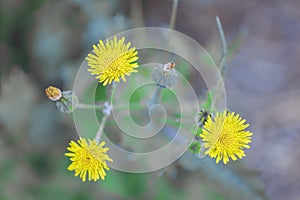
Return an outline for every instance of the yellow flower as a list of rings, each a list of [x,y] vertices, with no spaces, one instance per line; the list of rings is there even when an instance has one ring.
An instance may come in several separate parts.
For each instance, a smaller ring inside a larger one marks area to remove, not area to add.
[[[120,78],[125,82],[126,80],[125,75],[130,76],[132,72],[137,72],[136,68],[138,67],[138,63],[134,62],[138,60],[137,53],[138,53],[134,47],[129,49],[131,43],[124,44],[124,38],[118,40],[115,36],[113,40],[106,40],[105,44],[101,39],[97,45],[93,45],[93,53],[89,53],[86,59],[90,68],[88,70],[92,75],[96,75],[96,79],[99,79],[99,82],[103,82],[104,86],[113,81],[119,82]]]
[[[60,89],[52,86],[49,86],[49,87],[45,89],[45,92],[48,98],[53,101],[57,101],[61,99],[62,95],[62,93]]]
[[[216,164],[222,159],[224,164],[228,163],[230,158],[235,161],[237,157],[241,158],[245,155],[244,148],[250,148],[249,144],[251,140],[252,133],[244,130],[249,126],[249,124],[245,124],[246,120],[239,117],[239,115],[234,113],[235,112],[229,113],[226,110],[222,113],[217,113],[213,120],[210,115],[203,128],[203,131],[200,135],[204,143],[204,148],[207,148],[205,154],[210,156],[212,158],[216,158]]]
[[[87,181],[86,180],[86,176],[88,175],[88,180],[96,181],[101,178],[103,181],[106,175],[104,169],[109,170],[109,168],[106,163],[106,161],[111,161],[113,160],[107,156],[106,153],[109,149],[107,148],[103,148],[105,141],[98,144],[96,140],[88,140],[88,142],[83,138],[78,139],[78,144],[73,141],[71,141],[67,149],[71,152],[64,155],[71,157],[70,159],[72,162],[67,169],[70,171],[75,171],[75,176],[79,175],[83,182]]]

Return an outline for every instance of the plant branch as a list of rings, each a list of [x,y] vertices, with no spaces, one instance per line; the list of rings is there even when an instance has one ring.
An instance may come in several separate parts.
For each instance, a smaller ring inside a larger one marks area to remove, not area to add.
[[[216,17],[216,21],[217,25],[221,40],[222,46],[222,51],[219,65],[219,69],[222,77],[222,79],[224,79],[226,68],[227,47],[227,43],[223,29],[220,19],[217,15]],[[223,80],[219,79],[215,87],[215,93],[217,94],[213,100],[211,109],[214,110],[222,98],[221,90],[222,86]]]
[[[130,3],[130,8],[131,20],[134,28],[139,27],[144,27],[144,19],[142,9],[143,11],[142,6],[143,8],[142,1],[140,0],[131,0]]]
[[[98,131],[95,137],[96,140],[99,144],[100,142],[100,141],[104,128],[106,123],[109,116],[110,115],[104,115],[101,121],[101,123],[99,127]]]
[[[148,108],[150,108],[150,107],[158,102],[158,98],[159,98],[162,88],[159,86],[157,86],[155,91],[153,95],[148,104]]]
[[[222,77],[224,76],[226,65],[227,47],[227,43],[224,33],[222,25],[219,17],[217,15],[216,19],[217,25],[221,40],[222,46],[222,52],[220,61],[219,65],[219,69],[221,73]]]
[[[101,110],[103,107],[103,105],[92,105],[79,103],[76,107],[77,108],[82,109],[95,110],[93,109],[97,110]]]
[[[104,131],[104,128],[106,124],[107,120],[110,116],[112,111],[112,98],[114,94],[116,87],[116,86],[115,82],[113,82],[110,90],[107,96],[107,101],[104,103],[102,111],[103,113],[103,115],[99,128],[95,137],[95,139],[99,144],[102,135]]]
[[[179,0],[173,0],[173,2],[171,16],[169,24],[169,29],[174,29],[176,18],[178,7]]]

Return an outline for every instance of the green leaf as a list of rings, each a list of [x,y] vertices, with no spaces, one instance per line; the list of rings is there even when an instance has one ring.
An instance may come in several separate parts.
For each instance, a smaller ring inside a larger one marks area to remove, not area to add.
[[[195,154],[199,153],[201,146],[199,142],[198,141],[194,141],[189,147],[190,148],[188,148],[191,153]]]
[[[211,111],[212,106],[212,102],[213,94],[214,93],[213,90],[209,91],[207,94],[207,98],[205,102],[203,103],[201,107],[206,110]]]
[[[101,84],[98,84],[96,89],[95,96],[95,102],[102,101],[106,99],[106,87]]]

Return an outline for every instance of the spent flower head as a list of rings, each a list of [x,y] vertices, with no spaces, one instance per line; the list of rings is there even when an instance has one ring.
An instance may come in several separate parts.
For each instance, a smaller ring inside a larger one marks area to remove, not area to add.
[[[244,148],[250,148],[249,144],[251,140],[252,133],[245,130],[250,124],[245,124],[246,120],[239,117],[239,115],[233,112],[231,113],[225,111],[222,113],[216,113],[216,115],[213,119],[210,115],[204,125],[202,133],[200,135],[204,144],[203,144],[206,149],[205,154],[210,156],[212,158],[216,158],[216,163],[223,159],[223,163],[226,164],[229,162],[229,158],[235,161],[237,158],[241,158],[245,156]]]
[[[110,40],[106,40],[105,44],[101,39],[97,45],[93,45],[93,52],[88,54],[86,59],[90,68],[87,70],[93,75],[97,75],[94,77],[100,81],[98,82],[103,82],[104,86],[113,81],[119,82],[120,78],[124,81],[126,81],[125,75],[130,76],[132,72],[137,72],[136,68],[138,67],[138,63],[136,62],[138,59],[137,55],[138,53],[135,47],[130,48],[131,43],[124,44],[124,37],[119,40],[115,37]]]
[[[93,180],[94,182],[100,179],[104,180],[106,174],[105,170],[110,170],[105,161],[113,161],[106,153],[110,148],[102,148],[105,144],[104,140],[99,145],[96,140],[88,140],[88,143],[85,138],[80,138],[77,143],[73,141],[69,142],[69,147],[66,149],[71,152],[64,154],[69,157],[72,162],[67,169],[70,171],[75,171],[75,176],[79,176],[85,183],[87,176],[89,181]]]
[[[155,83],[159,86],[163,88],[169,88],[175,85],[175,84],[177,80],[178,76],[177,72],[175,68],[175,63],[171,62],[168,63],[164,65],[160,65],[155,68],[153,73],[152,76],[153,79]]]
[[[196,125],[199,127],[203,127],[203,126],[207,120],[210,115],[211,117],[211,113],[209,111],[205,110],[202,110],[198,113],[197,114],[195,118]]]

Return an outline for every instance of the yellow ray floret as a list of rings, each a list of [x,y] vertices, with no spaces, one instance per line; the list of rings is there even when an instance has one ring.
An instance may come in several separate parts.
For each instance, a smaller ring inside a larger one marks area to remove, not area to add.
[[[80,138],[77,143],[73,141],[69,142],[69,147],[67,148],[70,152],[64,154],[69,157],[70,157],[71,163],[68,168],[69,171],[75,171],[75,176],[79,175],[83,182],[85,182],[88,175],[88,181],[96,181],[101,178],[103,181],[107,173],[103,170],[110,170],[105,161],[113,161],[106,153],[109,149],[107,148],[103,148],[105,141],[98,144],[96,140],[88,140],[88,143],[84,138]]]
[[[250,148],[249,144],[251,140],[252,133],[245,130],[250,124],[245,124],[246,120],[239,117],[239,115],[233,112],[231,113],[225,111],[222,113],[216,113],[216,116],[213,118],[209,116],[203,128],[203,131],[200,135],[204,144],[204,148],[206,148],[205,154],[209,155],[212,158],[216,158],[216,163],[223,159],[223,163],[226,164],[229,162],[229,158],[235,161],[237,158],[241,158],[245,156],[244,148]]]
[[[88,62],[89,67],[88,71],[93,75],[97,75],[94,77],[100,81],[98,82],[103,82],[104,86],[113,81],[119,82],[120,78],[124,81],[126,81],[125,75],[130,76],[132,72],[137,72],[136,68],[138,67],[138,63],[136,62],[138,59],[137,55],[138,53],[134,47],[130,48],[131,43],[124,44],[124,37],[119,40],[115,37],[110,40],[106,40],[105,44],[101,39],[97,45],[93,45],[93,52],[89,53],[86,59]]]

